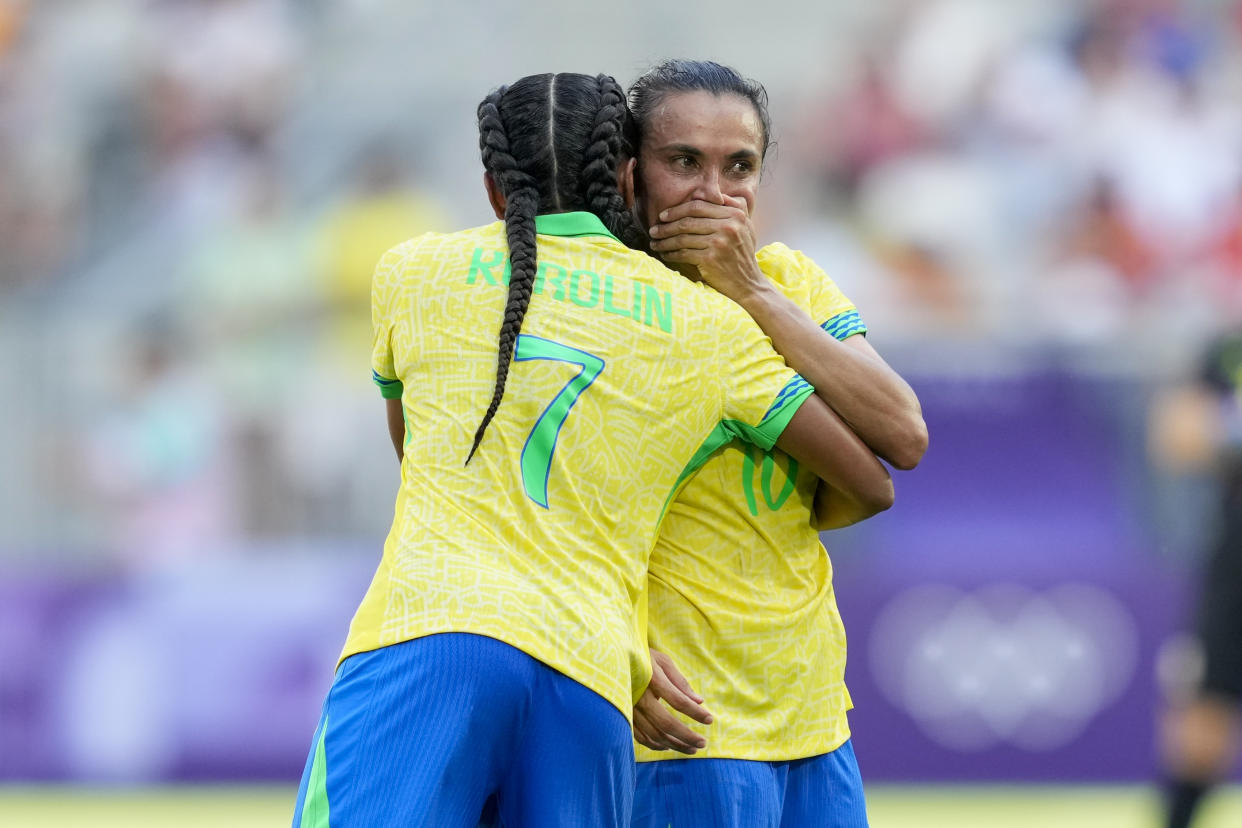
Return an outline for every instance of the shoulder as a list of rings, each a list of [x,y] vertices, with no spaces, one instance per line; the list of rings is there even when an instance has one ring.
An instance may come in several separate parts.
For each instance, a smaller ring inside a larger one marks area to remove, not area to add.
[[[412,258],[416,257],[427,248],[441,246],[446,238],[451,238],[454,234],[427,232],[408,239],[388,249],[381,258],[380,263],[381,268],[385,266],[392,268]]]
[[[801,251],[795,250],[780,242],[774,242],[759,249],[755,255],[762,269],[785,270],[799,270],[809,264],[815,264]]]
[[[768,245],[757,251],[756,256],[760,268],[765,275],[788,294],[792,291],[796,292],[800,290],[817,291],[829,287],[835,290],[835,285],[825,272],[808,256],[801,251],[793,249],[782,243],[777,242]]]
[[[812,303],[807,309],[819,312],[835,313],[854,308],[853,303],[846,297],[832,278],[809,256],[782,243],[774,243],[761,248],[756,255],[760,268],[767,277],[787,295],[799,302],[805,301]]]
[[[799,257],[806,258],[801,252],[792,249],[783,243],[775,242],[762,247],[757,251],[756,255],[761,265],[766,264],[777,266],[788,265]]]
[[[601,236],[569,237],[563,239],[566,243],[578,245],[589,254],[593,256],[605,266],[611,265],[614,269],[653,280],[671,283],[689,281],[647,252],[632,248],[614,238]]]
[[[592,239],[589,243],[595,260],[592,266],[602,273],[626,277],[646,286],[644,296],[662,297],[676,323],[664,332],[676,334],[685,348],[719,350],[719,341],[737,337],[747,338],[750,331],[760,331],[757,325],[742,307],[704,283],[693,280],[670,268],[651,255],[611,240]],[[567,239],[568,242],[584,244],[581,239]]]
[[[805,280],[817,280],[828,279],[827,274],[808,256],[801,251],[793,249],[782,243],[778,242],[764,246],[756,252],[756,257],[761,269],[770,279],[794,282]]]
[[[574,238],[561,239],[565,243],[578,246],[589,258],[592,266],[603,272],[627,276],[668,292],[684,301],[693,302],[705,286],[691,280],[666,265],[649,253],[631,248],[614,239],[602,237]]]
[[[675,273],[681,284],[681,291],[691,309],[692,319],[699,320],[691,326],[699,335],[715,342],[725,352],[735,349],[747,350],[766,337],[759,326],[744,308],[705,283],[693,281]]]
[[[425,232],[410,238],[392,247],[380,258],[379,269],[399,270],[404,264],[421,263],[440,256],[447,250],[469,250],[484,244],[491,245],[504,242],[503,225],[500,221],[492,224],[451,232]]]
[[[415,236],[395,246],[389,251],[389,255],[398,255],[405,258],[430,250],[456,246],[465,247],[485,243],[492,243],[504,240],[504,226],[502,222],[494,222],[490,224],[449,232],[425,232]]]

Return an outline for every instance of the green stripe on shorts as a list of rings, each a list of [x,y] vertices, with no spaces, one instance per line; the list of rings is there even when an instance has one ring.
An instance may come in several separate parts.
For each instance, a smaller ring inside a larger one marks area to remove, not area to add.
[[[328,720],[325,714],[324,724],[316,748],[306,795],[303,805],[300,822],[300,828],[329,828],[329,805],[326,787],[326,766],[325,743]]]

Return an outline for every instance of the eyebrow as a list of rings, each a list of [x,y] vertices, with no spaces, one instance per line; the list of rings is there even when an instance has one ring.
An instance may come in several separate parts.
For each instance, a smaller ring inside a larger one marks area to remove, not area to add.
[[[672,151],[698,157],[702,157],[705,153],[700,149],[691,145],[676,143],[672,143],[656,148],[656,152],[662,153]],[[731,160],[750,159],[755,159],[760,157],[758,153],[752,150],[743,149],[732,153],[727,156]]]

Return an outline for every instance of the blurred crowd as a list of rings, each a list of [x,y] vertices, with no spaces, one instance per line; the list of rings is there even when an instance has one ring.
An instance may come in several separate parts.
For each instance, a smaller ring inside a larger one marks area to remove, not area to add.
[[[26,399],[33,405],[69,399],[77,411],[46,424],[70,440],[51,450],[59,463],[42,481],[78,520],[32,531],[33,538],[83,542],[136,564],[178,557],[245,537],[381,532],[392,504],[372,499],[364,486],[376,455],[351,427],[374,426],[368,375],[370,274],[380,252],[418,232],[450,226],[435,198],[412,187],[404,148],[361,124],[327,194],[303,203],[289,184],[291,159],[282,132],[297,115],[300,69],[315,26],[328,25],[313,5],[269,0],[161,0],[127,3],[98,0],[52,3],[0,0],[0,300],[41,317],[43,335],[104,345],[86,358],[104,377]],[[57,303],[93,282],[103,282],[104,305],[57,313]],[[120,280],[108,261],[139,269]],[[89,335],[94,324],[108,329],[101,338]]]
[[[916,337],[1031,338],[1073,343],[1150,335],[1183,338],[1238,321],[1242,297],[1242,3],[1134,0],[1049,4],[1038,14],[1024,14],[1007,3],[948,2],[906,4],[860,48],[849,84],[802,125],[791,166],[814,172],[820,183],[821,206],[841,225],[838,245],[851,253],[838,270],[870,317],[883,314],[887,325]],[[865,279],[845,263],[865,262]]]
[[[0,514],[0,548],[85,545],[136,563],[174,558],[242,538],[381,535],[387,526],[395,465],[384,442],[381,407],[368,381],[370,271],[383,249],[420,231],[457,226],[477,179],[459,182],[460,191],[425,184],[411,135],[363,118],[322,119],[323,111],[358,112],[341,81],[368,47],[347,44],[350,26],[394,7],[382,0],[333,3],[284,0],[0,0],[0,321],[0,329],[91,343],[81,384],[67,389],[51,380],[24,395],[44,435],[22,446],[28,466],[49,465],[39,476],[0,473],[0,494],[24,514]],[[793,90],[770,84],[779,146],[761,197],[762,234],[808,251],[861,307],[885,353],[932,342],[1143,345],[1183,353],[1242,319],[1242,8],[1240,0],[1114,0],[1002,3],[979,0],[881,2],[851,36],[832,39],[842,70]],[[63,298],[102,297],[106,325],[90,306],[65,310]],[[706,55],[757,75],[742,52]],[[308,112],[333,125],[330,134],[307,133]],[[410,76],[410,100],[435,78]],[[307,164],[310,147],[329,151]]]

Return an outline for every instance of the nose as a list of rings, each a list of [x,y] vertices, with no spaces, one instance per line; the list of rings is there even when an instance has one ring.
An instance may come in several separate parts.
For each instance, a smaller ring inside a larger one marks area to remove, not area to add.
[[[724,204],[723,191],[721,187],[720,171],[709,168],[704,170],[693,195],[694,198],[716,204]]]

